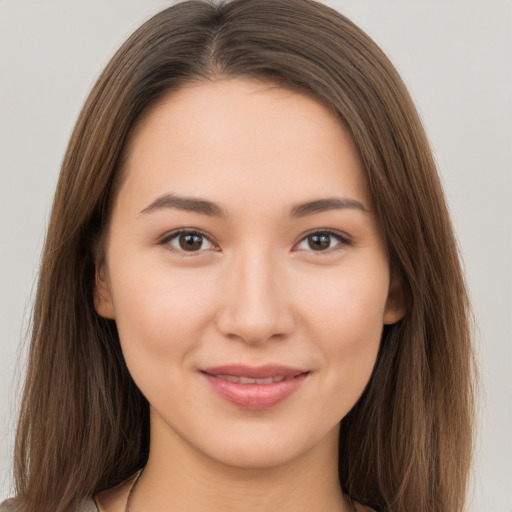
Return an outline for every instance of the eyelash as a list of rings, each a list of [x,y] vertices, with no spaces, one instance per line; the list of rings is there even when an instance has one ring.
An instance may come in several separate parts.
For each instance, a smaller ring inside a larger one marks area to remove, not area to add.
[[[211,240],[209,236],[199,230],[193,229],[179,229],[181,230],[174,231],[165,236],[159,243],[159,245],[166,246],[169,251],[180,254],[186,256],[196,256],[201,254],[202,250],[196,251],[187,251],[181,250],[174,248],[170,245],[170,241],[182,235],[195,235],[204,238],[212,244],[215,244]]]
[[[335,251],[341,250],[352,243],[349,237],[331,229],[316,229],[305,234],[294,247],[304,241],[309,237],[313,235],[328,235],[330,236],[339,242],[334,248],[331,247],[325,250],[320,250],[316,251],[310,248],[310,252],[320,256],[328,254]],[[187,256],[196,256],[201,254],[204,249],[196,251],[187,251],[180,249],[173,248],[169,243],[181,235],[194,235],[202,237],[212,244],[215,244],[208,235],[199,230],[193,229],[179,229],[181,230],[174,231],[165,236],[159,243],[159,245],[166,246],[172,252]]]
[[[319,256],[327,255],[333,252],[341,250],[351,245],[351,241],[348,236],[336,231],[329,229],[317,229],[307,233],[299,240],[298,245],[304,241],[309,237],[313,235],[328,235],[333,238],[339,242],[336,246],[328,248],[327,250],[320,250],[316,251],[312,249],[309,250]]]

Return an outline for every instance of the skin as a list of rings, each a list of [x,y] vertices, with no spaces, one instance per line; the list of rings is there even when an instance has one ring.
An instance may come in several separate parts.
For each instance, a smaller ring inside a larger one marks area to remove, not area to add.
[[[116,320],[126,364],[151,407],[151,441],[149,461],[132,497],[131,512],[156,511],[352,511],[340,490],[337,469],[339,423],[356,402],[366,386],[376,360],[383,325],[397,322],[405,312],[398,282],[390,278],[389,263],[361,164],[350,136],[330,111],[310,97],[266,84],[236,79],[190,85],[169,95],[142,118],[132,136],[127,155],[126,176],[118,192],[106,238],[104,258],[98,262],[95,302],[99,315]],[[274,407],[260,411],[244,410],[216,396],[199,369],[231,363],[251,365],[279,364],[310,371],[298,391]],[[164,193],[212,201],[226,213],[224,218],[154,204]],[[289,211],[299,204],[326,198],[350,199],[348,205],[292,218]],[[103,512],[124,511],[129,482],[96,497]],[[171,232],[184,228],[202,231],[197,250],[186,252]],[[308,236],[313,232],[322,235],[328,246],[318,251]],[[338,236],[324,235],[327,228]]]

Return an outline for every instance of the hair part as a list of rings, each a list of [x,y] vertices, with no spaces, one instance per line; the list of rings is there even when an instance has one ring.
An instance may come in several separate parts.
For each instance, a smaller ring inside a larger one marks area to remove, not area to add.
[[[364,394],[341,423],[339,462],[340,485],[351,498],[385,512],[439,512],[463,510],[471,454],[473,402],[472,380],[473,364],[469,323],[469,308],[454,235],[431,151],[416,110],[397,72],[376,44],[349,20],[337,12],[311,0],[238,0],[216,3],[193,0],[174,5],[153,17],[138,29],[116,53],[92,89],[75,126],[64,159],[54,201],[40,269],[27,374],[16,439],[14,480],[23,511],[62,512],[72,509],[83,498],[122,481],[146,463],[149,447],[149,405],[130,377],[124,362],[114,321],[97,316],[93,302],[95,270],[116,193],[123,179],[123,164],[130,137],[142,115],[166,95],[190,83],[236,78],[257,80],[310,95],[328,107],[348,129],[361,157],[393,270],[400,280],[407,302],[407,315],[395,325],[385,326],[376,366]]]

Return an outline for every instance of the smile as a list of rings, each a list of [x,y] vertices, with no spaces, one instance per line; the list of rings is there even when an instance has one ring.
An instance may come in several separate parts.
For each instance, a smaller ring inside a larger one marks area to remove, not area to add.
[[[278,376],[265,378],[253,378],[241,376],[239,377],[231,375],[213,375],[216,377],[222,379],[227,380],[231,382],[236,383],[247,385],[254,384],[261,384],[261,385],[274,383],[281,382],[286,379],[291,379],[295,377]]]
[[[249,367],[236,365],[220,367],[200,371],[208,382],[215,393],[225,401],[239,408],[254,411],[260,411],[276,406],[299,390],[306,379],[311,372],[279,366]]]

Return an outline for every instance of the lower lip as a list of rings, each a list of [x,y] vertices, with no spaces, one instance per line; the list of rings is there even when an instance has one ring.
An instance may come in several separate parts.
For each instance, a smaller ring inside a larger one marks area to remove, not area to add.
[[[268,409],[277,405],[294,393],[300,388],[309,373],[303,373],[292,378],[279,382],[267,384],[245,384],[235,383],[203,372],[204,376],[217,394],[222,398],[233,405],[243,409],[256,411]]]

